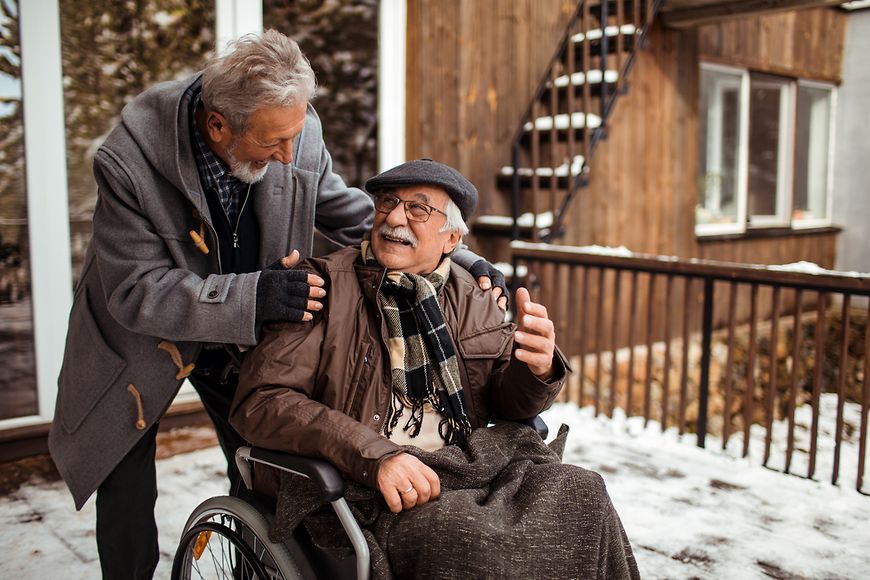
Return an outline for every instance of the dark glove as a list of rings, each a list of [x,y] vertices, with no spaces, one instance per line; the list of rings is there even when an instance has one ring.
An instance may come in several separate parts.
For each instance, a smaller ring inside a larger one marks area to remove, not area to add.
[[[256,293],[256,317],[258,322],[277,321],[301,321],[306,310],[310,288],[308,282],[308,273],[300,270],[285,269],[279,261],[260,272]]]
[[[283,259],[285,258],[280,258],[282,259],[277,260],[271,264],[266,267],[265,270],[288,270],[288,268],[285,268],[283,264]]]
[[[482,276],[489,277],[493,288],[498,287],[502,289],[502,295],[499,297],[504,296],[508,302],[506,307],[509,307],[509,296],[504,276],[501,271],[497,270],[491,263],[484,259],[480,259],[473,264],[469,270],[470,273],[476,280]]]

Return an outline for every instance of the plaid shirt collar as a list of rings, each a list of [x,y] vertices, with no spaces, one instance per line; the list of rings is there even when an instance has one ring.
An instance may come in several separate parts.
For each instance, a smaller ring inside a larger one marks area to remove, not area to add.
[[[201,91],[192,87],[189,91],[191,95],[190,116],[191,132],[196,166],[202,184],[206,191],[213,191],[217,193],[229,221],[233,224],[238,216],[241,196],[248,190],[248,185],[235,177],[229,172],[223,163],[211,150],[205,142],[196,124],[195,112],[202,102]]]

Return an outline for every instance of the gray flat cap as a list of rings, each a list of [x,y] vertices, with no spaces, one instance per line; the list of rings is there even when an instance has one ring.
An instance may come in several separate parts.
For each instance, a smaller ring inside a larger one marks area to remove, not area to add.
[[[429,185],[441,188],[446,191],[449,196],[459,209],[463,219],[467,221],[473,213],[477,203],[478,193],[474,185],[470,182],[459,172],[451,167],[428,158],[423,158],[402,164],[371,178],[366,182],[365,187],[368,192],[373,194],[381,191],[417,185]]]

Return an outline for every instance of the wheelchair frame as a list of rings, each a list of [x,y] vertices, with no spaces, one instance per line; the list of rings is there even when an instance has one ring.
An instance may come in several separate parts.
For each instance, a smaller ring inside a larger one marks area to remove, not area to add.
[[[276,469],[305,477],[313,481],[319,490],[323,500],[331,505],[351,543],[355,553],[356,579],[361,580],[369,580],[371,572],[370,568],[371,554],[361,528],[353,516],[344,497],[345,485],[341,475],[333,465],[322,459],[300,456],[245,445],[236,451],[235,461],[247,491],[253,491],[253,472],[251,463],[259,463]],[[548,436],[548,427],[539,415],[531,419],[518,421],[535,429],[543,440]],[[185,538],[198,524],[189,520],[181,538]],[[257,508],[248,504],[252,510],[259,512]],[[237,518],[248,526],[243,517]],[[199,506],[211,501],[211,498]],[[198,507],[194,514],[200,511]],[[176,560],[181,556],[177,554]]]
[[[315,458],[296,456],[255,447],[240,447],[236,453],[235,460],[246,488],[252,491],[253,485],[251,462],[260,463],[283,471],[293,473],[311,479],[319,489],[323,500],[330,503],[350,540],[356,555],[357,580],[368,580],[370,575],[370,551],[361,529],[352,514],[344,496],[345,486],[340,474],[329,462]]]

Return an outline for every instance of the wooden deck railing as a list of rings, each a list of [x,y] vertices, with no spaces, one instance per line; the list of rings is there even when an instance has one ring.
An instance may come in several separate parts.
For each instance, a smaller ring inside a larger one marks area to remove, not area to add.
[[[805,477],[814,478],[818,453],[821,394],[836,394],[836,415],[831,482],[838,483],[844,427],[844,406],[847,399],[860,404],[856,488],[863,493],[870,395],[870,306],[852,306],[870,301],[870,277],[823,272],[816,274],[750,265],[623,253],[590,253],[571,247],[513,242],[515,271],[522,275],[535,296],[547,306],[556,325],[557,342],[574,364],[577,377],[564,396],[575,403],[593,405],[596,411],[611,414],[617,405],[630,414],[660,421],[663,429],[675,424],[680,433],[697,432],[697,444],[703,448],[712,422],[724,448],[733,434],[742,432],[742,456],[749,454],[751,427],[764,428],[763,464],[771,468],[771,443],[774,419],[785,419],[787,426],[787,449],[779,467],[787,473],[795,473],[796,435],[796,409],[805,401],[812,409]],[[852,329],[862,321],[865,327],[863,334]]]

